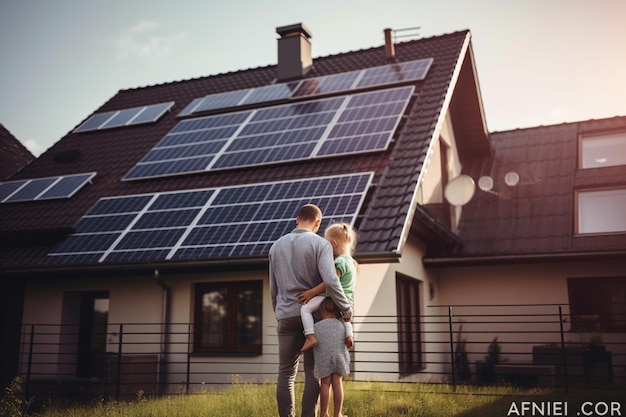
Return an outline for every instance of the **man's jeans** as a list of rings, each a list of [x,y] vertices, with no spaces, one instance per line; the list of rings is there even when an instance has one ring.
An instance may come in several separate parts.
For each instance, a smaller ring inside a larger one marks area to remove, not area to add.
[[[276,395],[280,417],[295,417],[295,405],[294,384],[297,373],[300,356],[300,351],[305,339],[301,316],[279,319],[277,329],[278,339],[279,365]],[[319,382],[314,376],[314,361],[312,348],[304,353],[304,361],[305,381],[302,399],[302,417],[315,417],[319,394]]]

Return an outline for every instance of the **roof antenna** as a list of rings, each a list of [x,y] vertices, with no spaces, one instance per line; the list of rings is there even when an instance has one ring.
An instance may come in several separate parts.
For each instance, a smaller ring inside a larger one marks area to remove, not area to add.
[[[410,28],[405,28],[401,29],[393,30],[393,36],[395,39],[402,38],[416,38],[420,35],[417,31],[421,29],[421,27],[414,27]],[[403,34],[397,35],[401,32],[405,34]]]

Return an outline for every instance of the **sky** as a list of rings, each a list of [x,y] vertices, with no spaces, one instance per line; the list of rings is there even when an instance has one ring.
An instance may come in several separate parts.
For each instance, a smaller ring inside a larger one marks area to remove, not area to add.
[[[277,27],[303,22],[311,30],[313,58],[384,45],[383,29],[420,28],[397,33],[412,35],[397,41],[436,36],[468,29],[472,32],[472,42],[488,130],[497,131],[626,115],[626,0],[334,0],[226,0],[182,0],[163,2],[151,0],[0,0],[0,122],[36,156],[52,146],[121,90],[183,80],[277,64]]]

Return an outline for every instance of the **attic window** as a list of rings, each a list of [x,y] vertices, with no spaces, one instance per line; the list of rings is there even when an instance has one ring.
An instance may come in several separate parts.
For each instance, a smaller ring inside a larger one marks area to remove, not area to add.
[[[93,178],[97,174],[95,172],[42,178],[18,180],[0,183],[0,203],[8,203],[52,199],[70,198]]]
[[[175,102],[167,102],[163,103],[137,107],[94,114],[73,131],[75,133],[112,128],[126,126],[142,124],[155,122],[173,106]]]
[[[598,168],[612,166],[626,165],[626,131],[614,133],[595,135],[583,135],[581,138],[581,153],[580,164],[582,169],[593,168]]]
[[[624,216],[623,209],[626,205],[626,189],[605,189],[601,190],[590,190],[580,191],[577,193],[578,215],[577,233],[581,234],[604,233],[626,232],[626,216]]]

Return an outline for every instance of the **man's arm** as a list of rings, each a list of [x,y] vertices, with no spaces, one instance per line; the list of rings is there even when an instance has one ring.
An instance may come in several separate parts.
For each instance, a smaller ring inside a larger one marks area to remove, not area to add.
[[[332,252],[332,247],[330,243],[326,241],[321,246],[318,261],[318,270],[325,285],[326,290],[340,310],[343,318],[348,318],[352,316],[352,310],[351,305],[344,293],[336,274],[336,269],[334,263]]]
[[[272,266],[272,262],[271,255],[268,257],[269,261],[269,285],[272,305],[274,312],[276,309],[277,287],[276,283],[276,279],[273,273]]]

